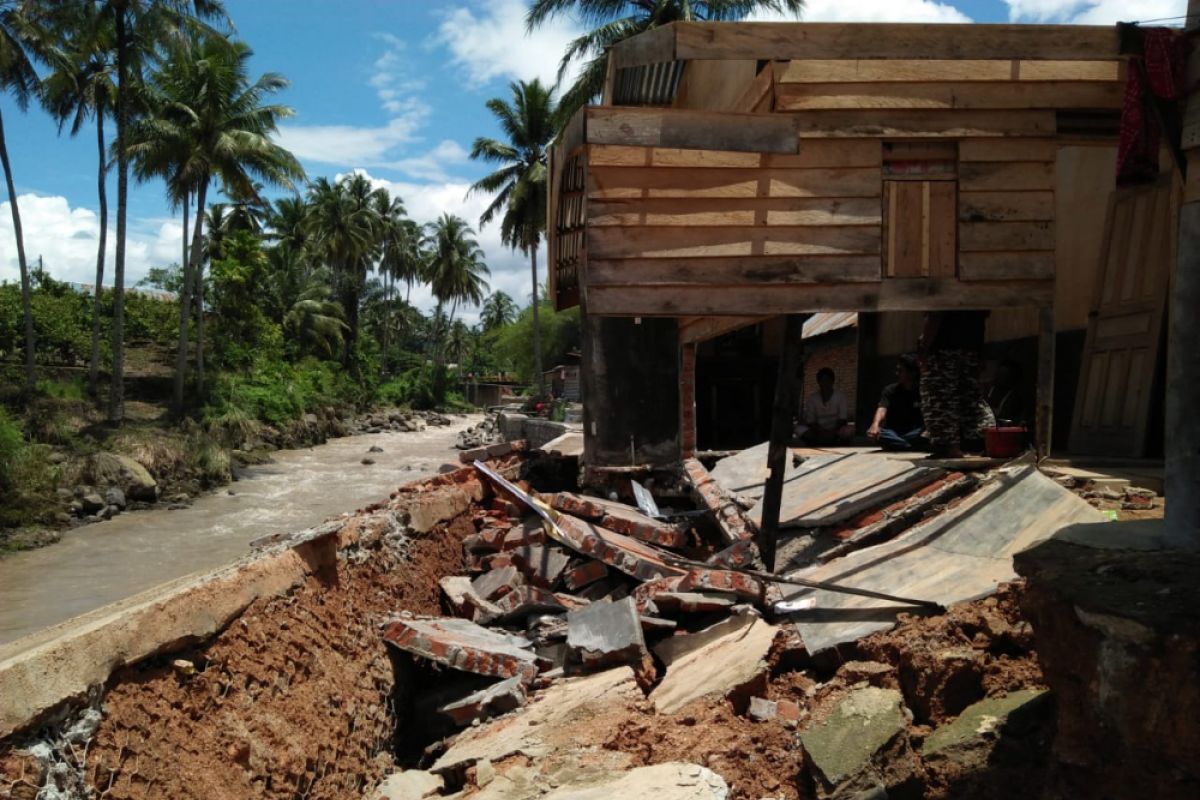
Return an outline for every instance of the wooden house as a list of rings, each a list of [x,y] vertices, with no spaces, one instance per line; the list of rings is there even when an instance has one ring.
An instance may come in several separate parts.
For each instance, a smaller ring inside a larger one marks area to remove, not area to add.
[[[909,312],[942,309],[1017,309],[1001,324],[1039,334],[1037,399],[1042,439],[1049,443],[1056,305],[1070,305],[1073,319],[1091,307],[1098,241],[1105,228],[1125,74],[1116,28],[1075,26],[786,23],[674,23],[626,40],[611,49],[603,103],[581,109],[552,148],[548,243],[551,292],[559,308],[582,305],[589,463],[662,462],[694,448],[694,360],[697,343],[774,315],[828,311]],[[1168,215],[1155,194],[1147,207],[1125,209],[1133,227]],[[1124,386],[1138,359],[1126,353],[1120,375],[1107,371],[1102,381]],[[1123,296],[1134,304],[1160,288],[1148,279]]]

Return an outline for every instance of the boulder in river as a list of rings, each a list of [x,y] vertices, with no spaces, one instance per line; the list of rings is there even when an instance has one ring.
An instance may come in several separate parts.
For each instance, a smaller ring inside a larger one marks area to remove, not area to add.
[[[154,503],[157,499],[158,484],[142,464],[127,456],[108,452],[100,452],[90,458],[87,465],[88,477],[93,484],[120,488],[128,499]]]

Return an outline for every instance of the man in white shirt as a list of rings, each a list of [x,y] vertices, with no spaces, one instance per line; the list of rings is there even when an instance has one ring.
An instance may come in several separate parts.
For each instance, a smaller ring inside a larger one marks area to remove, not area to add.
[[[834,388],[835,375],[832,369],[826,367],[817,372],[818,391],[806,398],[803,410],[803,424],[800,429],[800,437],[805,443],[815,446],[824,446],[849,443],[853,435],[853,425],[849,421],[848,403],[844,394]]]

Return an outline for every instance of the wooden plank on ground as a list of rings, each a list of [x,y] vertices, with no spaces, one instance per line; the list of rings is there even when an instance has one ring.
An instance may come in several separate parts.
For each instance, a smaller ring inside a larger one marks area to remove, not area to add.
[[[800,138],[938,137],[942,138],[1050,136],[1058,132],[1055,112],[1042,110],[986,111],[882,109],[869,111],[857,110],[832,110],[784,113],[775,113],[776,117],[793,116]]]
[[[787,61],[776,66],[777,79],[781,84],[836,82],[997,81],[1123,81],[1122,60],[1096,61],[1044,61],[1001,59],[966,60],[962,59],[914,60],[896,59],[823,60],[809,59]]]
[[[1055,281],[965,281],[954,279],[885,280],[875,283],[734,285],[716,291],[710,286],[652,286],[620,287],[588,286],[588,312],[602,316],[743,316],[825,311],[913,311],[1045,306],[1053,302]]]
[[[685,202],[670,198],[591,201],[588,207],[588,223],[594,227],[623,226],[701,226],[724,225],[797,226],[830,226],[879,225],[881,220],[880,202],[874,198],[823,198],[738,198],[690,199]]]
[[[692,22],[675,24],[674,50],[668,50],[663,40],[656,40],[654,49],[641,45],[635,36],[613,47],[614,51],[640,51],[641,58],[652,54],[656,61],[702,59],[910,59],[917,54],[927,59],[1111,60],[1119,56],[1117,31],[1113,26],[986,24],[970,25],[914,23],[860,23]]]
[[[959,193],[958,211],[960,220],[973,222],[996,221],[1016,222],[1021,221],[1050,221],[1054,219],[1055,194],[1050,191],[1021,191],[1017,192],[995,191],[963,191]]]
[[[1115,82],[970,83],[852,83],[790,84],[780,87],[775,96],[775,111],[796,111],[838,109],[1054,109],[1115,109],[1120,107],[1125,87]]]
[[[962,191],[1052,191],[1054,187],[1054,162],[967,162],[959,164],[959,183]]]
[[[598,167],[669,167],[692,168],[752,168],[877,167],[880,163],[880,142],[874,139],[837,141],[817,141],[806,143],[801,152],[792,154],[757,153],[620,145],[590,145],[588,155],[589,164]]]
[[[797,136],[788,119],[769,114],[740,114],[725,112],[687,110],[682,109],[594,106],[587,109],[586,134],[588,143],[681,148],[762,153],[797,153]]]
[[[1053,280],[1055,276],[1055,251],[1049,250],[1040,252],[963,252],[959,254],[959,277],[965,281],[1044,280]]]
[[[878,197],[880,192],[879,170],[875,168],[815,169],[739,169],[685,170],[666,168],[611,167],[590,169],[589,200],[637,198],[754,198],[804,197]]]
[[[606,259],[651,258],[693,258],[766,255],[779,256],[858,254],[879,253],[879,230],[873,226],[829,227],[793,227],[725,226],[703,227],[669,226],[665,227],[596,228],[589,230],[587,243],[589,264]]]
[[[646,258],[615,260],[604,260],[591,256],[589,260],[588,287],[673,285],[718,287],[739,285],[877,282],[880,275],[880,259],[878,255],[751,256],[707,258]]]
[[[1054,227],[1052,222],[964,222],[959,225],[960,252],[1031,251],[1053,251],[1055,247]]]

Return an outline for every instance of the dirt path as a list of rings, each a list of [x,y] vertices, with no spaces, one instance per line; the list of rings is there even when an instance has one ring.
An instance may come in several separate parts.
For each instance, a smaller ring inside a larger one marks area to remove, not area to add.
[[[454,417],[452,426],[415,433],[390,432],[341,438],[313,448],[276,452],[271,463],[242,470],[240,480],[215,494],[199,498],[192,507],[175,511],[160,509],[129,514],[69,532],[53,547],[19,553],[0,561],[0,645],[189,573],[211,569],[246,555],[249,541],[271,533],[299,530],[383,499],[398,485],[437,473],[440,465],[458,459],[453,446],[457,432],[481,420],[481,416]],[[372,445],[382,448],[383,452],[367,453]],[[375,464],[362,464],[364,458],[371,458]]]

